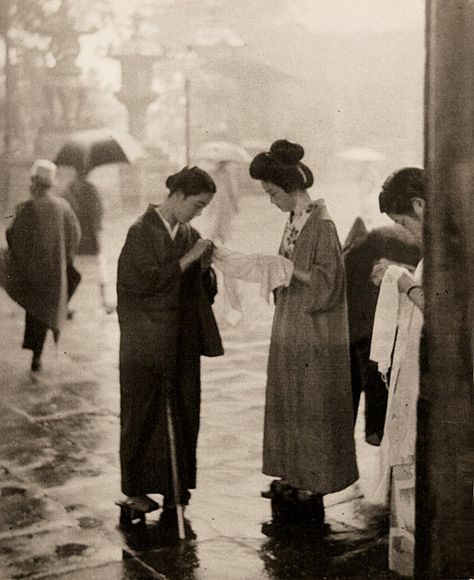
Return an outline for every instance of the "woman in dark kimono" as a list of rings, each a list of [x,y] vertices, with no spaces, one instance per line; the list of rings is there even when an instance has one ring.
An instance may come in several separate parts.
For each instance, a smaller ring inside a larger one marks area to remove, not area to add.
[[[149,512],[159,507],[147,494],[163,494],[165,507],[173,507],[175,503],[185,504],[196,482],[196,451],[200,411],[200,356],[218,356],[224,353],[211,306],[216,290],[213,271],[209,268],[213,245],[211,241],[201,239],[198,232],[188,224],[210,203],[216,190],[215,185],[209,175],[197,167],[184,169],[166,180],[170,194],[161,206],[150,205],[144,214],[131,226],[119,259],[117,285],[120,332],[121,433],[120,450],[123,492],[127,497],[125,505],[138,512]],[[174,498],[166,417],[166,400],[167,396],[172,408],[180,482],[180,498]]]
[[[271,202],[283,211],[290,212],[279,253],[294,262],[294,272],[288,287],[280,287],[275,294],[276,308],[273,323],[268,365],[264,432],[263,470],[265,474],[279,477],[262,496],[272,498],[274,515],[298,519],[308,516],[322,522],[324,515],[322,495],[338,491],[352,484],[358,477],[354,444],[345,275],[342,254],[335,226],[325,207],[324,200],[312,201],[306,190],[314,183],[310,168],[300,162],[304,154],[302,146],[280,139],[272,145],[269,152],[257,154],[250,166],[250,176],[260,181]]]

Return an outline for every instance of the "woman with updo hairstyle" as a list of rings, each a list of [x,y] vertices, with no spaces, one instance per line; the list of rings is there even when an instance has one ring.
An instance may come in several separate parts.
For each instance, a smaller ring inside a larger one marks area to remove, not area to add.
[[[279,287],[275,293],[275,307],[268,364],[263,447],[263,473],[277,478],[262,495],[272,500],[273,517],[300,521],[308,518],[321,525],[324,519],[323,496],[340,490],[352,484],[358,477],[354,441],[344,265],[336,228],[326,209],[324,200],[312,201],[307,190],[313,183],[313,173],[303,162],[304,148],[284,140],[277,140],[267,152],[258,154],[250,164],[250,176],[260,181],[272,204],[290,215],[284,231],[279,253],[292,261],[295,267],[289,287]]]
[[[196,451],[200,411],[200,356],[218,356],[223,354],[222,344],[211,306],[216,292],[215,275],[210,267],[213,244],[208,240],[203,240],[189,222],[203,211],[212,200],[216,190],[215,184],[208,174],[197,167],[185,168],[167,178],[168,197],[159,205],[151,204],[130,228],[118,262],[117,290],[120,337],[121,434],[120,447],[122,490],[126,498],[119,502],[124,519],[158,509],[158,505],[148,494],[163,495],[164,516],[176,517],[176,504],[185,505],[196,482]],[[167,397],[171,406],[175,432],[180,489],[179,498],[174,495],[167,427],[166,405]]]

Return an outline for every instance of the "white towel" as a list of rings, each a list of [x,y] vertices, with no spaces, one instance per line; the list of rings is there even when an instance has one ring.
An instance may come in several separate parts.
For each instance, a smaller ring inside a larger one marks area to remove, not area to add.
[[[218,247],[214,250],[213,259],[213,263],[217,269],[221,271],[225,277],[236,278],[248,282],[260,284],[260,296],[269,303],[270,301],[270,293],[276,288],[280,286],[288,286],[293,273],[293,263],[288,259],[282,256],[265,255],[255,254],[248,255],[240,253],[224,247]]]
[[[269,303],[271,292],[277,287],[289,285],[293,272],[293,262],[282,256],[253,254],[247,255],[218,245],[213,254],[213,265],[223,274],[224,301],[225,317],[229,323],[234,324],[239,321],[242,310],[242,298],[238,281],[242,281],[259,284],[259,293],[262,299]]]
[[[407,269],[392,264],[385,272],[380,289],[375,315],[371,344],[370,359],[378,364],[378,369],[387,385],[387,374],[391,364],[391,359],[396,335],[399,310],[400,297],[398,287],[398,280],[403,273],[408,273]]]

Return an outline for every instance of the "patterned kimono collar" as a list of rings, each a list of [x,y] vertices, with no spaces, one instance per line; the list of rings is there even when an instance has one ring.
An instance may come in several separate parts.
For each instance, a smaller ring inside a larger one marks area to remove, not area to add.
[[[309,203],[301,209],[298,213],[290,212],[289,223],[293,224],[295,223],[304,216],[312,212],[314,202],[312,201]]]
[[[319,210],[321,214],[321,217],[328,219],[329,218],[323,198],[309,203],[296,214],[291,213],[283,234],[281,249],[282,252],[285,257],[291,259],[293,255],[296,242],[306,222],[311,214],[314,210]]]

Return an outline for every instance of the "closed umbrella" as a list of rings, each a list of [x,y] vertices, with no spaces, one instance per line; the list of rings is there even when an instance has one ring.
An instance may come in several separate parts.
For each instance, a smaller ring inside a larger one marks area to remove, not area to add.
[[[143,148],[130,134],[106,129],[75,132],[71,137],[61,148],[57,154],[55,160],[56,165],[74,167],[78,172],[87,173],[101,165],[113,163],[133,163],[138,159],[145,156],[145,152]]]

